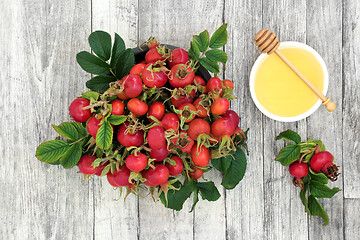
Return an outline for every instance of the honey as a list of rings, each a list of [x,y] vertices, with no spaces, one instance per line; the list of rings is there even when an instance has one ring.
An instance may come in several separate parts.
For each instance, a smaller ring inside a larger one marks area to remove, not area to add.
[[[258,101],[268,112],[280,117],[291,117],[298,116],[306,112],[312,108],[319,99],[293,71],[275,54],[271,54],[264,59],[261,63],[255,74],[254,87],[255,94]],[[282,53],[321,91],[324,89],[324,74],[322,66],[314,55],[308,50],[301,48],[289,46],[277,49]]]

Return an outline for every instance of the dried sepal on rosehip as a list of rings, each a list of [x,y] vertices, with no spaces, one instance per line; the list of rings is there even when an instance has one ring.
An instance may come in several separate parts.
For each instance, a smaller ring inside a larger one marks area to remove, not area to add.
[[[144,83],[146,86],[151,88],[155,87],[159,88],[163,86],[167,83],[168,79],[167,72],[169,72],[165,65],[165,62],[161,61],[157,61],[154,63],[148,63],[145,67],[142,72],[142,79]]]
[[[340,173],[338,173],[339,167],[333,162],[334,158],[332,154],[326,151],[316,153],[311,159],[310,162],[311,169],[315,172],[318,173],[323,173],[332,181],[336,181]]]
[[[195,75],[194,70],[189,64],[177,64],[172,67],[170,71],[169,80],[170,84],[175,88],[184,87],[193,83]]]
[[[174,106],[173,109],[173,111],[178,114],[177,115],[180,120],[180,128],[183,129],[185,123],[191,122],[194,119],[198,112],[197,111],[194,105],[190,103],[183,103],[177,110]]]
[[[234,124],[230,119],[226,118],[219,118],[212,123],[211,128],[211,133],[220,140],[219,143],[218,151],[220,155],[220,156],[224,156],[228,155],[231,151],[236,151],[236,148],[234,143],[231,137],[234,134],[235,128]]]

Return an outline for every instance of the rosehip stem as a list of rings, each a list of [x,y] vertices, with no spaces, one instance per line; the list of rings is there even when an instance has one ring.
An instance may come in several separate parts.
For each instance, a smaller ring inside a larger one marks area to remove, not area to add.
[[[116,78],[117,78],[115,74],[111,68],[110,67],[110,71],[112,75]]]
[[[76,141],[69,144],[70,146],[83,140],[85,137],[81,138],[77,140]]]

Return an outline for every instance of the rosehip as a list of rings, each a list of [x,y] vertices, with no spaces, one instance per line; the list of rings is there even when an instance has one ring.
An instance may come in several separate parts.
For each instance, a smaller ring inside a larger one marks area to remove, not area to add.
[[[170,175],[172,176],[176,176],[180,174],[183,170],[183,162],[181,158],[177,156],[172,156],[171,159],[175,161],[175,165],[172,165],[168,163],[166,163],[166,167],[168,168],[169,172]]]
[[[224,114],[221,115],[222,118],[226,118],[232,120],[233,123],[236,128],[239,124],[240,118],[239,116],[235,111],[231,110],[227,110]]]
[[[194,140],[191,139],[188,135],[186,131],[180,131],[179,137],[172,138],[171,141],[176,147],[182,150],[182,152],[190,153],[191,149],[194,144]]]
[[[155,87],[159,88],[163,86],[167,83],[168,78],[165,72],[161,69],[161,65],[155,64],[147,64],[145,68],[143,69],[142,74],[142,79],[144,83],[146,86],[151,88]]]
[[[122,115],[124,111],[125,106],[124,102],[118,99],[115,100],[110,103],[112,106],[112,110],[111,114],[116,115]]]
[[[78,165],[80,172],[86,175],[92,175],[96,173],[97,171],[97,169],[93,167],[93,164],[96,158],[95,156],[89,155],[85,155],[81,157],[78,163]]]
[[[169,62],[169,64],[170,68],[177,64],[183,64],[187,63],[189,59],[189,55],[188,55],[187,51],[181,48],[177,48],[172,51],[172,55],[168,62]]]
[[[190,103],[185,103],[181,105],[178,110],[182,111],[181,115],[179,114],[177,114],[177,115],[179,119],[183,118],[185,123],[191,122],[195,117],[197,115],[193,113],[197,112],[196,111],[196,109],[194,105]]]
[[[207,93],[208,92],[213,92],[215,95],[220,96],[222,95],[222,84],[220,79],[216,77],[212,77],[212,79],[211,77],[207,83],[206,88]]]
[[[142,82],[141,78],[137,75],[133,74],[129,74],[129,75],[124,76],[122,80],[124,85],[124,93],[130,98],[134,98],[138,96],[139,96],[143,89]]]
[[[149,168],[146,174],[146,178],[148,182],[151,186],[157,186],[163,184],[168,180],[169,176],[169,171],[166,166],[165,166],[161,164],[156,164],[155,167],[155,169]]]
[[[189,176],[193,178],[193,180],[197,180],[198,179],[203,175],[204,171],[203,169],[198,168],[195,166],[191,166],[192,171],[193,169],[192,173],[190,170],[189,172]]]
[[[184,64],[176,64],[178,65],[174,65],[171,69],[169,80],[170,84],[174,87],[178,88],[179,87],[184,87],[187,85],[191,85],[193,82],[195,75],[195,74],[192,68],[187,66]]]
[[[203,85],[201,86],[206,86],[206,83],[204,79],[199,76],[195,76],[194,80],[194,84],[196,82],[198,84]]]
[[[162,119],[161,124],[162,127],[166,130],[172,129],[176,132],[178,130],[179,126],[179,120],[176,114],[172,113],[166,113]]]
[[[130,170],[124,165],[119,167],[119,170],[115,170],[115,172],[113,174],[114,179],[114,183],[118,186],[127,186],[131,185],[129,181],[130,174]]]
[[[212,134],[216,137],[231,136],[234,132],[235,128],[234,123],[229,119],[225,118],[221,118],[214,121],[211,126],[211,130]]]
[[[198,149],[197,145],[194,145],[191,150],[191,156],[192,160],[195,165],[200,167],[204,167],[208,165],[210,160],[210,154],[209,149],[204,146],[200,146]]]
[[[290,174],[296,178],[302,178],[308,175],[309,170],[308,169],[308,165],[306,163],[294,162],[289,166],[289,170]]]
[[[92,114],[90,109],[82,109],[90,105],[90,101],[84,98],[77,98],[70,104],[69,111],[71,117],[77,122],[85,122],[90,118]]]
[[[148,116],[152,116],[159,120],[160,121],[163,117],[165,113],[165,105],[162,103],[158,101],[157,101],[155,102],[154,102],[150,105],[148,113]],[[150,122],[154,121],[150,118],[148,118]]]
[[[95,116],[91,118],[90,119],[87,124],[87,129],[89,133],[92,137],[96,138],[97,133],[99,128],[100,128],[100,125],[99,125],[101,121],[101,119],[97,119]]]
[[[165,132],[163,127],[158,126],[154,126],[148,131],[147,138],[148,143],[151,149],[152,148],[161,148],[165,146],[166,146]]]
[[[145,63],[141,63],[134,65],[130,71],[130,74],[134,74],[140,76],[141,76],[141,74],[146,65]]]
[[[127,104],[127,107],[131,113],[132,112],[135,116],[141,116],[147,113],[148,109],[148,105],[144,102],[136,98],[131,98]]]
[[[110,185],[114,187],[118,187],[120,186],[116,184],[114,180],[114,175],[109,171],[107,174],[107,179]]]
[[[311,159],[310,162],[311,169],[315,172],[319,173],[321,172],[325,174],[331,181],[336,181],[339,174],[338,171],[339,167],[335,164],[333,162],[334,158],[332,154],[327,151],[317,152]]]
[[[208,112],[206,108],[200,103],[203,99],[201,98],[199,98],[195,100],[193,104],[196,107],[197,115],[202,118],[206,118],[208,116]]]
[[[118,131],[117,138],[120,143],[121,144],[126,147],[130,147],[132,146],[136,147],[141,145],[144,141],[144,131],[142,130],[137,130],[133,132],[130,132],[128,129],[128,122],[124,122],[126,123],[121,124]]]
[[[160,148],[152,148],[150,152],[150,158],[155,159],[155,161],[161,162],[162,161],[166,158],[169,152],[166,145]]]
[[[211,106],[211,112],[216,115],[221,115],[225,113],[229,108],[230,107],[230,103],[228,99],[224,98],[216,98],[212,105]]]
[[[234,84],[231,80],[227,79],[226,79],[222,81],[222,85],[224,88],[228,88],[233,89],[234,88]]]
[[[126,160],[126,166],[130,171],[139,172],[143,170],[147,166],[148,160],[145,154],[141,153],[137,153],[137,156],[136,154],[132,154],[127,157]]]
[[[201,118],[197,118],[195,119],[189,123],[189,127],[187,131],[188,134],[190,138],[196,141],[198,136],[201,134],[204,134],[209,135],[210,133],[210,127],[209,123],[205,120]]]

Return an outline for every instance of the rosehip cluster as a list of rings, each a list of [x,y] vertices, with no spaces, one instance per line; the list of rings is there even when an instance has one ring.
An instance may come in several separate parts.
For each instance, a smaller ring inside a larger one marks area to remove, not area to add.
[[[231,94],[234,87],[233,81],[226,79],[222,81],[217,77],[210,78],[207,82],[201,77],[195,74],[197,66],[190,58],[186,50],[180,48],[172,50],[153,41],[149,46],[149,50],[145,56],[145,60],[135,65],[128,74],[120,80],[111,84],[101,100],[91,102],[84,98],[77,98],[70,105],[70,115],[75,121],[85,123],[88,132],[93,138],[94,146],[98,131],[104,119],[111,115],[126,116],[126,120],[118,126],[112,126],[116,137],[113,142],[111,155],[107,152],[106,157],[98,158],[92,155],[83,155],[78,164],[81,173],[88,175],[100,175],[107,169],[107,178],[110,184],[115,187],[121,187],[125,186],[134,189],[141,183],[151,187],[160,186],[164,188],[171,186],[171,176],[177,176],[181,174],[188,178],[199,179],[209,167],[210,157],[216,157],[225,156],[236,150],[236,137],[245,138],[244,132],[239,128],[240,118],[235,111],[230,110],[230,100],[235,97]],[[94,162],[100,159],[100,164],[94,167]],[[115,169],[106,166],[115,163]]]
[[[299,186],[302,187],[302,178],[308,175],[309,171],[309,164],[311,168],[315,173],[323,173],[332,181],[336,181],[339,174],[338,171],[339,167],[333,162],[334,158],[332,154],[327,151],[321,151],[323,152],[318,152],[313,155],[308,164],[303,162],[297,161],[293,163],[289,166],[289,172],[294,178],[293,182],[295,186]]]

